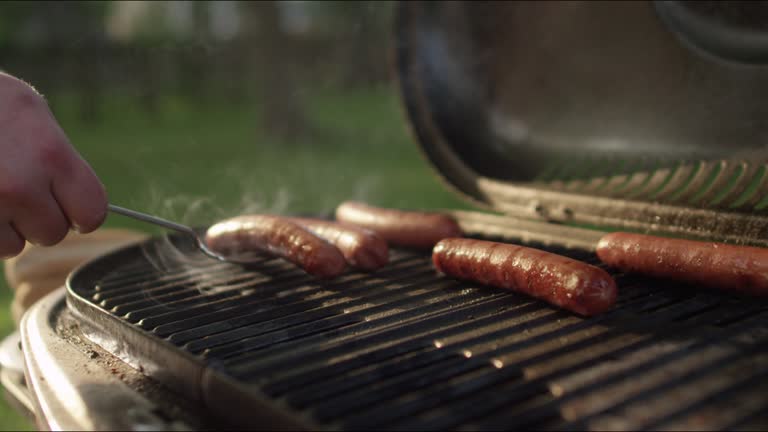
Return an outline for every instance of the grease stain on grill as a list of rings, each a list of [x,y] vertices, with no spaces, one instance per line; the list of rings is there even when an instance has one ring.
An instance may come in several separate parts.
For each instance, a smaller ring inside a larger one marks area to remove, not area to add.
[[[514,429],[689,428],[702,425],[720,428],[767,426],[768,396],[754,387],[768,384],[768,303],[763,299],[747,299],[650,278],[615,273],[620,290],[616,308],[602,315],[586,319],[524,296],[475,284],[451,280],[434,273],[428,255],[393,250],[390,265],[372,274],[349,272],[333,281],[317,281],[280,260],[268,260],[246,268],[194,259],[195,267],[166,260],[160,270],[137,249],[113,254],[84,267],[69,282],[69,304],[96,325],[104,325],[106,315],[114,322],[109,331],[134,331],[146,342],[148,355],[162,348],[168,362],[183,358],[238,382],[255,401],[267,396],[274,410],[303,420],[309,429]],[[593,253],[528,243],[532,246],[596,263]],[[175,379],[190,379],[179,372]]]

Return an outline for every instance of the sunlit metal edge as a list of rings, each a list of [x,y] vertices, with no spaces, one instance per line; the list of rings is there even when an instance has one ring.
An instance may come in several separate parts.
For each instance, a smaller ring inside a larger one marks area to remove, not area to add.
[[[106,372],[99,364],[89,359],[86,355],[56,333],[54,326],[54,318],[65,306],[65,291],[63,287],[54,291],[32,306],[25,315],[20,326],[26,369],[26,379],[31,393],[38,428],[51,430],[134,430],[138,427],[163,429],[162,421],[152,421],[153,404],[115,377]]]
[[[29,390],[25,384],[24,373],[16,370],[4,368],[0,372],[0,385],[2,385],[5,399],[10,406],[29,420],[34,422],[35,414],[35,410]]]

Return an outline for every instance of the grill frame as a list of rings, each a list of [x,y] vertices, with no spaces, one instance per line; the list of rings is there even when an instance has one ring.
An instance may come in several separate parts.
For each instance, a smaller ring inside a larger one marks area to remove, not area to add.
[[[381,413],[356,419],[346,416],[345,423],[329,422],[327,416],[340,410],[333,403],[322,405],[320,418],[316,408],[313,413],[295,408],[296,397],[286,399],[283,395],[288,395],[295,389],[307,389],[305,400],[300,402],[310,406],[327,396],[332,400],[339,398],[338,389],[324,390],[311,381],[316,378],[318,383],[334,382],[334,372],[339,371],[339,380],[350,379],[352,395],[361,396],[360,389],[368,378],[360,373],[360,365],[351,369],[344,365],[371,360],[383,361],[390,375],[397,369],[397,359],[406,358],[412,350],[414,358],[429,362],[434,358],[448,365],[446,369],[436,369],[439,374],[420,378],[432,382],[441,372],[451,378],[461,371],[472,373],[474,365],[469,365],[454,353],[423,347],[424,338],[431,339],[441,334],[447,338],[460,327],[466,325],[471,329],[474,322],[482,322],[490,326],[496,318],[507,316],[521,320],[512,328],[533,332],[532,341],[515,334],[505,334],[507,327],[499,325],[498,334],[480,332],[478,337],[486,343],[497,340],[507,351],[501,388],[519,388],[535,395],[547,394],[553,399],[539,407],[538,414],[551,416],[554,409],[560,410],[554,390],[541,390],[545,378],[555,373],[554,377],[558,378],[557,370],[546,373],[546,367],[537,364],[536,359],[542,355],[528,352],[533,348],[558,353],[556,358],[562,357],[562,349],[572,350],[583,359],[575,364],[585,370],[591,369],[583,365],[592,355],[584,351],[589,345],[581,346],[577,340],[576,349],[570,344],[559,346],[559,338],[584,338],[597,341],[596,349],[609,349],[598,357],[604,360],[621,353],[632,353],[632,347],[636,345],[653,347],[656,343],[652,336],[626,344],[620,340],[622,332],[634,330],[654,334],[664,334],[676,329],[683,335],[699,330],[697,337],[718,338],[729,331],[713,327],[703,333],[697,324],[669,324],[671,317],[691,315],[701,321],[704,317],[717,316],[717,301],[730,300],[731,309],[722,311],[721,317],[736,317],[747,314],[734,309],[744,304],[752,304],[753,311],[761,314],[760,329],[768,332],[768,303],[762,300],[727,299],[731,297],[710,292],[697,293],[685,288],[677,290],[675,285],[662,281],[651,292],[660,295],[654,299],[646,299],[647,292],[634,292],[632,288],[633,277],[618,275],[619,285],[624,287],[618,309],[598,317],[583,319],[547,306],[519,295],[487,288],[485,298],[468,306],[458,302],[453,309],[449,307],[440,313],[432,313],[408,323],[404,326],[396,325],[375,331],[345,334],[343,326],[337,330],[331,328],[327,334],[336,335],[329,339],[329,346],[321,346],[313,353],[315,345],[301,347],[292,342],[281,348],[279,344],[245,355],[244,359],[251,357],[272,360],[254,367],[233,368],[236,362],[228,361],[204,363],[191,352],[181,351],[179,347],[137,325],[126,325],[127,321],[107,311],[83,296],[79,281],[85,277],[92,280],[93,273],[106,273],[131,256],[136,257],[137,245],[110,254],[85,265],[72,274],[68,281],[67,301],[71,310],[92,325],[86,327],[86,336],[98,344],[115,353],[136,368],[141,368],[148,375],[211,409],[214,415],[237,426],[276,429],[360,428],[366,425],[363,421],[379,420],[390,426],[404,425]],[[568,243],[569,250],[584,259],[589,253],[591,239],[600,233],[540,224],[538,231],[530,226],[516,226],[509,218],[465,212],[460,220],[465,229],[482,227],[486,235],[507,234],[501,240],[515,237],[521,242],[517,234],[524,231],[527,237],[521,243],[538,242],[536,246],[554,248],[556,252],[563,252],[563,242]],[[342,349],[348,343],[358,344],[356,359],[339,360],[338,366],[321,369],[310,367],[317,373],[312,379],[295,375],[279,368],[302,367],[294,355],[292,363],[275,362],[289,358],[284,355],[286,350],[299,349],[302,354],[301,360],[312,366],[325,359],[334,359],[334,349]],[[644,316],[622,308],[633,301],[639,301],[643,309],[663,311],[654,324],[644,322]],[[423,408],[443,396],[434,390],[425,402],[398,402],[402,407],[420,412],[435,412],[434,408]],[[437,416],[431,422],[411,423],[406,427],[444,428],[453,426],[451,417]],[[246,382],[246,378],[271,376],[282,373],[282,384],[266,386],[255,381]],[[470,382],[454,389],[450,386],[436,386],[446,392],[455,391],[460,393],[472,390],[477,385]],[[346,302],[366,301],[365,286],[349,285],[347,289],[360,293],[359,299]],[[569,420],[570,427],[584,428],[595,426],[577,417]],[[443,319],[442,323],[432,323],[429,331],[418,332],[420,324],[436,318]],[[394,363],[388,364],[386,357],[379,357],[388,349],[395,349]],[[513,306],[506,312],[488,312],[508,301]],[[463,423],[478,428],[495,427],[500,423]],[[454,289],[472,288],[472,284],[450,282]],[[529,370],[534,374],[534,384],[526,383],[524,374]],[[404,264],[395,259],[389,272],[395,272]],[[276,270],[273,274],[295,276],[297,272]],[[297,299],[312,290],[303,291],[299,288],[293,295]],[[129,278],[131,289],[137,289],[141,284]],[[759,350],[765,350],[768,344],[760,338]],[[485,372],[482,379],[494,381],[490,372]],[[369,278],[377,278],[373,276],[358,276],[364,285]],[[589,418],[602,422],[599,411]],[[566,327],[557,327],[557,320],[566,320]],[[301,281],[312,279],[299,277],[295,285],[301,287]],[[562,236],[559,231],[573,231],[571,236]],[[524,380],[515,384],[516,376],[522,374]],[[618,322],[623,328],[619,330],[610,330]],[[115,349],[116,335],[123,342]],[[599,343],[601,336],[608,339],[607,345]],[[510,403],[508,399],[500,398],[495,403]],[[488,387],[479,386],[478,391],[487,393]],[[371,401],[381,396],[372,391]],[[229,266],[216,263],[211,267],[220,268]],[[398,391],[384,385],[383,391]],[[534,316],[520,315],[521,311],[535,314]],[[257,267],[263,270],[271,267],[262,264]],[[411,371],[407,368],[401,371],[407,376]],[[768,406],[768,399],[764,399],[761,406]],[[366,354],[365,347],[369,345],[372,351]],[[454,341],[450,345],[453,349],[459,345]],[[578,405],[570,411],[580,412]],[[299,324],[308,317],[300,316]],[[160,243],[157,238],[148,242]],[[400,287],[402,293],[410,289]],[[768,370],[768,361],[762,365]],[[242,381],[236,380],[232,375],[240,377]],[[344,289],[337,289],[338,296]],[[408,332],[414,329],[414,337]],[[352,376],[348,376],[350,370],[354,372]],[[369,413],[369,406],[363,413]],[[312,338],[302,339],[311,342]],[[286,283],[277,281],[278,285]]]

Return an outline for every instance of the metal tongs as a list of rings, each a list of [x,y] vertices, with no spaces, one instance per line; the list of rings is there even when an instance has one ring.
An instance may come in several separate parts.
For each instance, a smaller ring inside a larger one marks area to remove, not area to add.
[[[226,262],[232,261],[208,248],[205,242],[194,229],[185,225],[163,219],[158,217],[121,207],[112,204],[108,204],[108,208],[110,212],[129,217],[140,221],[149,223],[173,230],[177,232],[191,236],[194,239],[197,246],[204,254],[212,258]]]

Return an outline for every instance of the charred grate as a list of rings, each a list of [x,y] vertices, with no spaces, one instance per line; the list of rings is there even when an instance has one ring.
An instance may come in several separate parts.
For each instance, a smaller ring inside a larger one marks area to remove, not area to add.
[[[436,276],[427,254],[393,250],[391,264],[374,275],[350,272],[335,281],[319,282],[278,260],[266,259],[246,269],[201,258],[187,243],[158,238],[95,260],[77,271],[68,281],[70,306],[105,334],[128,342],[122,350],[158,366],[147,372],[175,388],[187,388],[216,414],[242,422],[256,406],[293,419],[306,428],[347,429],[489,429],[532,428],[555,429],[765,429],[768,425],[768,306],[768,301],[730,296],[662,281],[614,273],[621,290],[618,305],[612,312],[587,320],[518,294]],[[596,264],[593,253],[528,244]],[[229,391],[237,388],[237,403],[216,403]],[[224,390],[209,383],[223,377]]]

